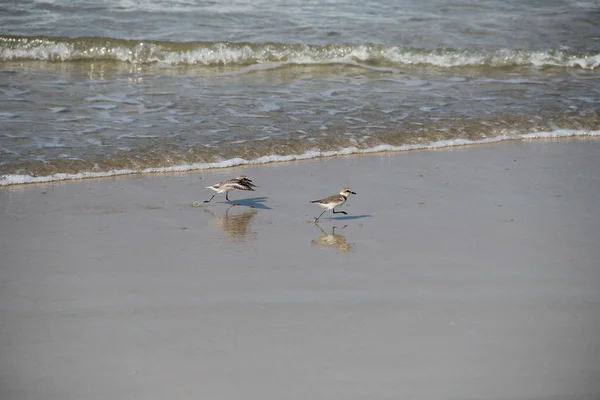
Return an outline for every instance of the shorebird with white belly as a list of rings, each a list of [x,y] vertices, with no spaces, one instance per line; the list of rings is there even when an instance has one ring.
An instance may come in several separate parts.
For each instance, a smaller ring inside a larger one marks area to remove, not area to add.
[[[228,197],[228,192],[233,190],[237,190],[254,191],[254,187],[258,187],[251,182],[253,181],[242,175],[235,178],[223,181],[210,186],[205,187],[217,192],[208,200],[204,201],[204,203],[210,202],[217,194],[225,192],[226,194],[226,200],[231,203],[231,201]]]
[[[351,191],[349,187],[346,187],[341,190],[339,194],[330,196],[326,198],[318,200],[311,201],[311,203],[315,203],[320,206],[326,209],[316,218],[315,218],[314,222],[317,222],[324,213],[328,210],[332,210],[334,214],[341,213],[347,215],[346,211],[336,211],[335,208],[340,206],[344,204],[350,194],[356,195],[356,192]]]

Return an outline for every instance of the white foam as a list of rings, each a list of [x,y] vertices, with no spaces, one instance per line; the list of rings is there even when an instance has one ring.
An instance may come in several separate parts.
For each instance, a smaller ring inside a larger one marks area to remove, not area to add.
[[[529,50],[507,49],[494,51],[476,50],[444,49],[432,50],[394,46],[389,47],[385,46],[361,44],[347,44],[323,46],[274,44],[251,45],[222,42],[189,44],[187,49],[183,50],[168,43],[161,44],[150,41],[136,43],[108,40],[109,44],[101,47],[94,41],[89,42],[84,38],[79,38],[76,44],[69,41],[41,40],[37,41],[22,39],[20,45],[15,48],[0,45],[0,61],[29,59],[51,61],[96,60],[115,60],[135,64],[155,63],[165,65],[191,64],[196,65],[231,65],[246,66],[240,73],[245,73],[260,69],[251,65],[265,65],[267,70],[289,64],[344,63],[380,71],[396,72],[393,68],[373,66],[371,61],[412,65],[430,65],[440,67],[530,65],[536,67],[549,66],[590,69],[600,66],[600,54],[575,54],[565,50]]]
[[[53,113],[63,113],[70,112],[70,109],[69,109],[65,107],[53,107],[49,110]]]
[[[4,118],[8,119],[11,118],[15,118],[19,116],[19,114],[8,112],[0,112],[0,118]]]
[[[47,176],[37,176],[13,174],[0,175],[0,186],[49,182],[67,180],[75,180],[116,176],[134,174],[143,174],[173,172],[183,172],[195,170],[202,170],[224,168],[245,165],[252,165],[303,160],[344,155],[384,152],[397,152],[417,150],[427,150],[472,145],[497,143],[512,140],[549,139],[576,137],[600,137],[600,130],[591,131],[558,129],[553,131],[511,135],[500,135],[495,137],[478,140],[456,139],[433,142],[426,144],[417,144],[396,146],[388,145],[380,145],[366,149],[359,149],[355,147],[350,147],[332,151],[311,150],[301,154],[283,155],[269,155],[250,160],[236,158],[210,163],[195,163],[168,167],[148,168],[139,170],[127,169],[98,172],[84,172],[72,174],[60,173]]]

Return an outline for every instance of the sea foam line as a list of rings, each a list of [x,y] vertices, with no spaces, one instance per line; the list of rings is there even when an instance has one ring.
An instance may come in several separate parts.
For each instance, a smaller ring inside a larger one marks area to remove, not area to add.
[[[250,160],[235,158],[219,162],[207,163],[198,163],[179,165],[169,167],[147,168],[138,170],[126,169],[97,172],[84,172],[72,174],[60,173],[47,176],[36,177],[29,175],[8,174],[0,177],[0,186],[55,182],[55,181],[76,180],[111,177],[124,175],[179,172],[225,168],[246,165],[254,165],[272,163],[304,160],[345,155],[385,152],[398,152],[418,150],[428,150],[496,143],[514,140],[549,139],[576,137],[600,137],[600,130],[574,130],[560,129],[552,131],[513,135],[501,135],[494,137],[477,140],[457,139],[438,141],[427,144],[414,144],[397,146],[389,145],[380,145],[366,149],[359,149],[355,147],[351,147],[330,151],[311,150],[302,154],[294,154],[282,156],[269,155]]]
[[[217,65],[240,66],[269,63],[295,64],[336,63],[354,62],[371,65],[430,65],[444,68],[485,66],[492,67],[522,66],[596,69],[600,64],[600,54],[592,52],[574,52],[562,49],[530,50],[522,49],[472,50],[447,48],[430,49],[370,44],[331,44],[322,46],[306,44],[229,42],[176,42],[145,40],[138,41],[111,38],[67,37],[37,37],[0,35],[0,61],[20,61],[31,60],[55,62],[90,61],[110,60],[136,64],[197,65]]]

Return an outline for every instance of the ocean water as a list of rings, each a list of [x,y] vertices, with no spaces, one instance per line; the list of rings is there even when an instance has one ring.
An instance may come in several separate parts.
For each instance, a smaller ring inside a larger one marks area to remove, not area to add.
[[[392,151],[529,138],[600,134],[600,3],[594,0],[509,0],[337,1],[230,0],[206,1],[180,0],[24,0],[0,3],[0,185],[129,173],[211,168],[250,163],[269,162],[361,152]]]

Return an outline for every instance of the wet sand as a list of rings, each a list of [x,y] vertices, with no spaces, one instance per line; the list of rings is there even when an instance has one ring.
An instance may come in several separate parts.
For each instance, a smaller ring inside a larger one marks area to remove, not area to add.
[[[4,399],[322,399],[599,399],[600,391],[600,139],[518,142],[442,150],[356,156],[181,174],[135,176],[0,188],[0,397]],[[244,173],[258,185],[257,192],[231,192],[240,205],[230,207],[220,194],[209,205],[193,206],[212,195],[204,186]],[[308,201],[334,194],[345,185],[357,192],[343,208],[348,216],[326,213],[317,226],[310,221],[322,211]]]

